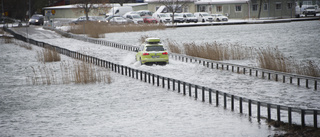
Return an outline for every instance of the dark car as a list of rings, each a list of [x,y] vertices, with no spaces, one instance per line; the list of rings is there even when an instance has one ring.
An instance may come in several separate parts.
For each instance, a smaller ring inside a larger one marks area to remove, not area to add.
[[[32,25],[43,25],[44,23],[44,16],[40,14],[36,14],[32,16],[29,20],[29,24]]]

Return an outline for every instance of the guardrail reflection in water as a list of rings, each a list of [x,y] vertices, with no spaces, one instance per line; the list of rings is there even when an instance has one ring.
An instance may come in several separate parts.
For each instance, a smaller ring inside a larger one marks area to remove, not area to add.
[[[3,29],[10,33],[17,39],[45,48],[49,48],[54,50],[61,54],[77,59],[92,63],[101,67],[108,68],[117,73],[160,87],[175,91],[186,96],[193,97],[197,100],[199,99],[203,102],[209,101],[207,103],[214,104],[217,106],[223,106],[226,110],[230,104],[230,110],[234,111],[238,110],[240,114],[241,113],[245,113],[246,110],[249,117],[256,117],[259,122],[264,117],[269,121],[273,120],[287,122],[289,125],[294,124],[299,124],[303,127],[307,126],[306,125],[306,117],[309,117],[308,121],[313,120],[308,125],[318,128],[318,118],[320,114],[320,110],[295,108],[263,102],[258,101],[230,94],[210,88],[186,82],[176,79],[165,77],[136,69],[126,66],[117,64],[91,56],[80,53],[45,43],[33,40],[34,39],[28,39],[21,35],[16,33],[9,29],[5,28]],[[124,45],[91,39],[87,39],[91,42],[95,43],[99,43],[113,47],[122,48],[128,50],[135,50],[136,47],[128,47]],[[300,117],[300,121],[297,121],[296,117]],[[283,119],[280,117],[287,117],[287,119]],[[209,66],[208,64],[203,62],[203,64]],[[266,108],[262,111],[261,107]],[[239,69],[237,66],[237,72]],[[179,56],[182,60],[181,56]],[[189,59],[185,59],[186,61]]]

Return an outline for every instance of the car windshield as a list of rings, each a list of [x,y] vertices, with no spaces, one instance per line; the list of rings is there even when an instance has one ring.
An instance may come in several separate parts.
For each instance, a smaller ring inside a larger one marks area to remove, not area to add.
[[[136,18],[140,18],[142,17],[138,15],[134,15],[131,17]]]
[[[201,14],[204,16],[209,16],[209,14]]]
[[[306,9],[315,9],[315,7],[309,7]]]
[[[160,14],[161,17],[168,17],[168,15],[166,14]]]
[[[38,19],[42,16],[36,15],[34,16],[32,16],[31,19]]]
[[[192,14],[186,14],[187,17],[194,17],[194,15]]]
[[[181,14],[176,14],[173,16],[181,17],[183,15]]]
[[[164,50],[163,46],[147,46],[146,49],[146,51],[164,51]]]

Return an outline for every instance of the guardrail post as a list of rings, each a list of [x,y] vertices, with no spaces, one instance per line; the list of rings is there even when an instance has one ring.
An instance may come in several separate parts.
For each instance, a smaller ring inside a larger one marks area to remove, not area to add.
[[[290,107],[288,107],[288,122],[291,127],[292,124],[292,108]]]
[[[277,105],[277,121],[280,122],[281,120],[280,107],[280,105]]]
[[[121,67],[121,74],[124,75],[124,72],[122,64]]]
[[[220,91],[216,90],[216,106],[219,106],[219,92]]]
[[[231,110],[234,111],[234,95],[231,95]]]
[[[301,109],[301,125],[303,129],[305,126],[305,110],[303,109]]]
[[[155,76],[156,75],[152,74],[152,80],[153,86],[155,83]]]
[[[198,93],[197,92],[198,87],[199,86],[195,85],[195,99],[199,98],[198,97]]]
[[[242,101],[242,97],[240,97],[239,100],[239,105],[240,113],[243,113],[243,106]]]
[[[175,89],[175,79],[172,80],[173,86],[173,92]]]
[[[272,79],[271,78],[271,73],[268,73],[268,80]]]
[[[190,98],[192,95],[191,91],[191,87],[192,87],[190,83],[189,84],[189,94]]]
[[[300,78],[297,78],[297,85],[300,86]]]
[[[249,116],[252,116],[252,112],[251,105],[252,103],[250,99],[248,101],[248,110]]]
[[[252,69],[249,69],[249,74],[251,77],[252,73]]]
[[[142,71],[138,71],[140,72],[140,80],[142,81],[143,80]]]
[[[186,84],[187,83],[183,82],[183,95],[186,95]]]
[[[157,86],[159,86],[159,75],[157,75]]]
[[[268,117],[267,115],[268,119],[268,122],[272,121],[271,120],[271,105],[269,104],[267,104],[267,113]]]
[[[136,70],[135,74],[136,72],[136,79],[139,79],[138,72],[138,70]]]
[[[283,83],[285,83],[285,75],[283,75]]]
[[[258,100],[257,105],[257,117],[259,123],[260,121],[260,102]]]
[[[292,84],[292,77],[290,77],[290,84]]]
[[[306,88],[309,88],[308,83],[308,79],[306,79]]]
[[[134,78],[134,69],[132,69],[132,78]]]
[[[313,110],[314,124],[314,128],[318,128],[317,125],[318,124],[317,121],[317,110]]]
[[[258,70],[256,70],[256,77],[258,77]]]
[[[227,108],[227,104],[226,93],[223,94],[224,100],[224,108]]]
[[[170,78],[167,78],[167,86],[169,90],[170,88]]]
[[[205,89],[206,88],[202,87],[202,102],[205,102]]]
[[[178,93],[180,93],[180,81],[178,81]]]
[[[120,65],[116,65],[118,66],[118,73],[120,73]]]
[[[165,79],[166,78],[162,77],[162,87],[165,88]]]
[[[209,103],[212,104],[212,89],[209,89]]]
[[[151,75],[152,74],[148,73],[148,83],[151,83]]]
[[[276,75],[276,81],[278,81],[278,74],[274,74]]]
[[[144,72],[144,82],[147,82],[147,72]]]
[[[243,68],[243,74],[246,74],[246,68]]]

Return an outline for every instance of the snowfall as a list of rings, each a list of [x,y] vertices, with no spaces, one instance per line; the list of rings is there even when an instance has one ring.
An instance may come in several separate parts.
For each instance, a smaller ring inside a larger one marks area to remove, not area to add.
[[[255,136],[265,136],[284,133],[280,130],[272,127],[263,120],[258,122],[255,117],[255,112],[251,118],[245,113],[240,115],[238,107],[233,111],[188,97],[174,91],[165,89],[130,78],[110,71],[113,83],[75,84],[31,85],[27,80],[32,74],[31,67],[46,66],[51,68],[60,75],[60,62],[48,63],[44,64],[37,61],[37,52],[42,49],[32,45],[32,51],[13,44],[6,44],[2,42],[0,48],[1,97],[0,104],[0,136]],[[173,78],[208,87],[228,93],[264,102],[271,102],[275,104],[307,109],[320,109],[320,92],[293,85],[238,74],[227,71],[210,69],[204,67],[196,63],[185,63],[171,59],[169,64],[165,66],[156,65],[148,66],[135,61],[135,52],[122,50],[63,37],[55,32],[38,27],[14,28],[15,31],[36,40],[46,42],[61,47],[93,56],[119,64],[146,71],[163,76]],[[163,40],[172,39],[179,43],[188,42],[201,43],[205,42],[236,43],[251,47],[278,47],[285,55],[290,56],[298,60],[312,60],[320,64],[320,41],[319,37],[320,31],[320,21],[305,21],[288,23],[241,25],[230,25],[175,28],[169,28],[155,31],[105,34],[105,38],[100,39],[137,46],[139,46],[139,40],[141,36],[159,37]],[[229,61],[228,62],[251,66],[257,66],[256,60]],[[74,59],[62,55],[62,62],[70,62]],[[312,117],[307,117],[306,122],[312,125]],[[37,33],[27,33],[27,29],[35,29]],[[297,115],[293,122],[299,124],[300,119]],[[271,118],[276,119],[274,111]]]

